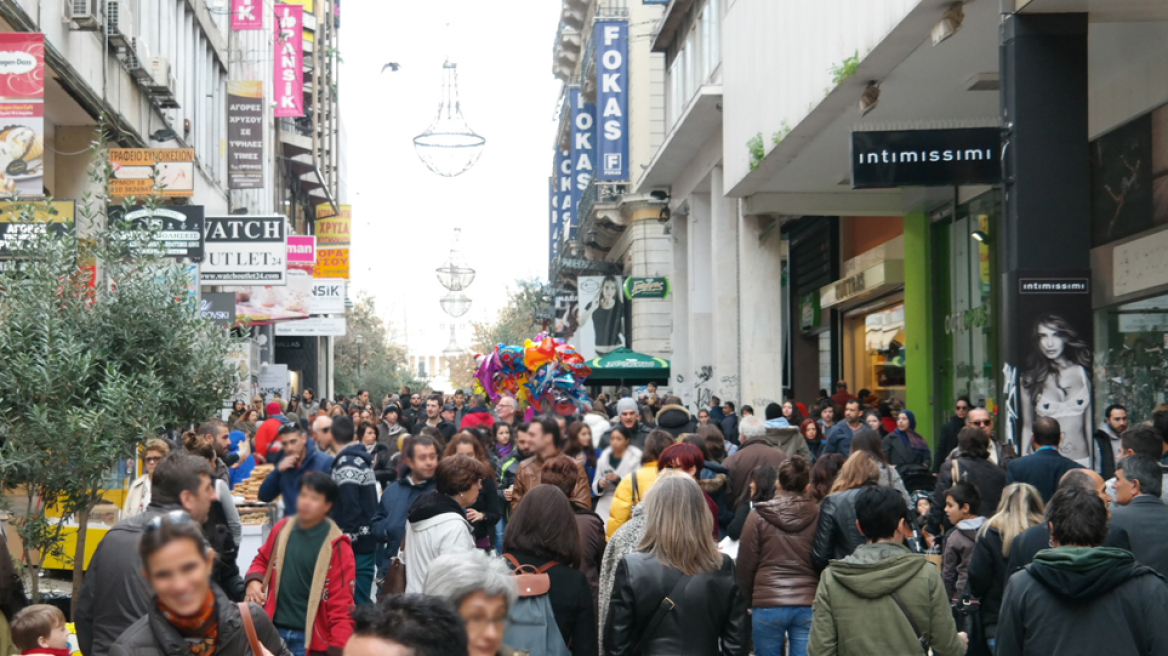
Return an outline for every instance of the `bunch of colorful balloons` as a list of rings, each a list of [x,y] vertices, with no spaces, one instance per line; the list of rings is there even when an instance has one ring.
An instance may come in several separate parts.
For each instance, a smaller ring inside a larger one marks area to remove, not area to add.
[[[476,355],[479,367],[475,375],[476,380],[475,391],[484,394],[495,403],[503,396],[515,397],[521,408],[527,409],[527,416],[554,413],[567,415],[591,409],[591,401],[584,387],[584,381],[591,373],[582,355],[564,340],[541,333],[521,346],[498,344],[491,353]]]

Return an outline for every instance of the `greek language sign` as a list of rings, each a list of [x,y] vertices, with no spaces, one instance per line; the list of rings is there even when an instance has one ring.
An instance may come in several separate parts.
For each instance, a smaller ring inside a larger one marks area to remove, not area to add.
[[[348,248],[317,249],[317,259],[314,274],[314,278],[325,278],[348,279],[350,275],[350,252]]]
[[[228,110],[227,114],[228,140],[227,146],[228,182],[230,189],[256,189],[264,187],[264,165],[263,130],[264,117],[263,104],[263,81],[229,80],[227,91]]]
[[[282,118],[304,117],[303,66],[303,7],[276,3],[277,30],[274,48],[275,73],[274,78],[274,99],[276,104],[274,116]]]
[[[624,286],[625,297],[629,299],[666,299],[671,291],[668,279],[664,277],[640,278],[631,277],[626,279]]]
[[[263,30],[263,0],[232,0],[231,9],[231,25],[233,31]]]
[[[852,187],[856,189],[867,188],[889,188],[913,186],[948,186],[974,184],[995,184],[1001,182],[1001,131],[997,128],[885,131],[858,131],[852,133]]]
[[[148,233],[152,233],[153,245],[135,248],[136,254],[155,255],[179,259],[188,258],[195,262],[202,261],[203,255],[204,206],[182,206],[147,208],[132,208],[127,212],[122,206],[110,206],[108,214],[111,225],[126,222],[127,238],[141,237],[146,238]]]
[[[4,271],[14,258],[13,250],[20,250],[20,243],[48,233],[62,234],[72,229],[75,218],[75,201],[52,201],[51,205],[41,202],[30,204],[0,203],[0,271]]]
[[[263,216],[234,215],[222,217],[206,217],[204,234],[205,253],[200,272],[202,284],[258,285],[277,286],[286,284],[287,266],[287,243],[286,218],[282,216]]]
[[[109,195],[116,198],[161,196],[166,197],[192,197],[194,193],[194,175],[195,149],[118,149],[109,149],[109,157],[112,171],[108,184]]]
[[[569,239],[576,239],[576,228],[579,224],[578,205],[595,172],[595,149],[594,145],[596,104],[585,103],[580,90],[577,86],[570,91],[571,123],[571,173],[572,177],[571,192],[572,222],[570,228]]]
[[[340,214],[334,214],[331,204],[322,204],[317,206],[317,219],[315,223],[315,231],[318,247],[348,247],[351,243],[351,219],[352,215],[351,206],[347,205],[340,205]]]
[[[599,164],[598,179],[604,181],[622,181],[630,179],[628,125],[629,101],[628,26],[626,21],[600,21],[595,24],[594,38],[597,44],[597,108],[599,123],[597,133],[597,157]]]

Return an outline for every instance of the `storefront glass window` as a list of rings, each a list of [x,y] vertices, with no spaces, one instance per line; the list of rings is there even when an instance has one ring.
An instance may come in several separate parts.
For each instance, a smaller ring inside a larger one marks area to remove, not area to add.
[[[951,409],[958,396],[968,395],[974,404],[992,407],[997,401],[997,361],[994,334],[994,284],[993,238],[998,221],[1000,196],[995,190],[956,207],[956,211],[933,225],[934,325],[937,371],[937,407]]]
[[[851,390],[869,389],[884,401],[894,397],[903,399],[905,386],[905,316],[903,299],[894,303],[868,311],[849,313],[844,320],[844,361],[850,370],[845,373]]]
[[[1109,405],[1116,403],[1126,406],[1131,424],[1149,419],[1153,409],[1168,399],[1168,295],[1128,303],[1096,312],[1096,348],[1095,369],[1097,417],[1102,417],[1103,411]]]

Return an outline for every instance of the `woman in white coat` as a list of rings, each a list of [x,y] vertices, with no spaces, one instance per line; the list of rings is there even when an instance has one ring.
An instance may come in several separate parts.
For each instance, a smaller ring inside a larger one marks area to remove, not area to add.
[[[439,556],[474,551],[475,543],[466,510],[476,502],[482,487],[482,480],[491,475],[486,467],[473,458],[463,455],[455,455],[443,459],[438,465],[435,474],[436,488],[419,497],[410,507],[407,526],[402,546],[407,582],[406,593],[422,593],[430,563]]]
[[[631,445],[625,428],[619,424],[610,432],[610,445],[604,449],[598,458],[596,472],[593,483],[593,494],[598,497],[595,512],[607,523],[609,516],[609,511],[617,486],[622,478],[637,470],[641,466],[642,454],[641,450]]]
[[[128,490],[123,509],[122,519],[142,513],[151,502],[151,478],[158,462],[169,454],[170,449],[166,442],[158,439],[151,439],[146,443],[142,457],[144,473],[132,482]]]

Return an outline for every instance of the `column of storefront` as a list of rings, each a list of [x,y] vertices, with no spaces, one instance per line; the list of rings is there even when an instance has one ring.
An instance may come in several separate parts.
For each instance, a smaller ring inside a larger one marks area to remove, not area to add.
[[[771,217],[745,216],[740,223],[738,235],[739,266],[742,273],[739,279],[739,297],[747,301],[739,304],[739,313],[741,360],[741,403],[752,405],[760,416],[768,403],[782,401],[782,360],[781,317],[783,312],[780,285],[782,274],[781,233]]]
[[[712,265],[714,342],[711,346],[714,356],[714,372],[716,393],[725,401],[733,401],[740,404],[748,402],[740,398],[739,343],[740,326],[751,329],[754,323],[748,318],[740,325],[738,312],[740,298],[739,283],[739,259],[737,255],[738,231],[737,203],[735,199],[724,197],[722,167],[715,167],[711,175],[711,232],[709,237]]]

